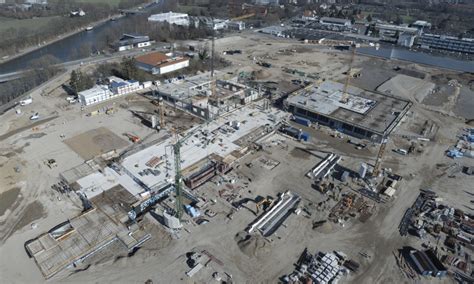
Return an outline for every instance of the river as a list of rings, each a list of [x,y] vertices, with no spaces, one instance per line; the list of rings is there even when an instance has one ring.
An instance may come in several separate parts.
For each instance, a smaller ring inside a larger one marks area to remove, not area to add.
[[[94,51],[95,44],[99,38],[104,36],[103,31],[123,20],[123,18],[120,18],[115,21],[107,21],[95,27],[90,31],[83,31],[60,40],[18,57],[4,63],[0,65],[0,74],[10,73],[22,70],[30,66],[31,61],[45,55],[51,55],[57,58],[62,62],[66,62],[74,60],[81,59],[79,50],[82,45],[86,44],[91,46]],[[455,59],[448,57],[437,56],[422,52],[417,52],[395,47],[389,47],[383,46],[376,50],[375,48],[363,47],[358,49],[358,53],[366,55],[375,56],[390,59],[402,60],[420,64],[430,65],[436,67],[464,72],[474,72],[474,62]],[[150,5],[145,9],[156,8],[164,2],[163,0],[156,4]]]
[[[99,38],[104,36],[103,31],[119,23],[126,17],[122,17],[112,21],[106,21],[96,26],[90,31],[82,31],[60,40],[54,42],[50,44],[15,58],[0,65],[0,74],[12,73],[26,69],[30,66],[32,61],[46,55],[51,55],[57,58],[61,62],[66,62],[81,59],[79,50],[81,46],[85,44],[91,46],[94,51],[95,44]],[[153,5],[149,5],[146,9],[157,8],[162,2]],[[81,58],[87,57],[86,55]]]
[[[417,52],[395,47],[380,47],[377,51],[375,48],[365,47],[357,48],[357,52],[360,54],[380,57],[388,59],[393,59],[407,61],[420,64],[428,65],[440,68],[447,69],[464,72],[474,72],[474,61],[456,59],[449,57],[445,57],[433,55],[423,52]]]

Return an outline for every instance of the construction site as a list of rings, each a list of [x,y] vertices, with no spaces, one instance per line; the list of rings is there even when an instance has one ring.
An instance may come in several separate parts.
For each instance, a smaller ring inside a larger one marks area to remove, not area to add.
[[[34,98],[34,103],[22,107],[22,114],[41,113],[44,118],[35,122],[13,110],[5,113],[0,131],[1,164],[0,253],[12,258],[0,262],[0,273],[7,283],[41,282],[194,283],[224,282],[247,283],[315,283],[389,283],[472,280],[472,165],[472,122],[458,103],[462,94],[471,92],[473,76],[404,62],[373,58],[335,49],[331,45],[303,42],[249,31],[207,42],[230,63],[224,69],[200,72],[174,82],[165,81],[146,90],[84,107],[68,103],[63,88],[50,87]],[[455,160],[446,153],[454,149],[464,154]]]

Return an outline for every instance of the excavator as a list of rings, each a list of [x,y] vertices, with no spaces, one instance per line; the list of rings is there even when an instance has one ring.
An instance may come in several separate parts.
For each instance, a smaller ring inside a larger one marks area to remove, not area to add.
[[[274,200],[269,198],[261,198],[261,200],[257,201],[256,204],[256,213],[259,214],[261,207],[264,210],[272,206]]]
[[[124,133],[123,135],[127,137],[130,141],[134,143],[138,143],[140,141],[140,137],[137,136],[129,133]]]

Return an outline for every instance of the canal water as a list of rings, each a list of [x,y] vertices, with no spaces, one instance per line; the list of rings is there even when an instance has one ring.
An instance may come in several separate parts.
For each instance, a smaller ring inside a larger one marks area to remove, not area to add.
[[[62,62],[66,62],[81,59],[81,55],[79,50],[82,45],[89,45],[94,51],[96,48],[96,42],[105,35],[103,31],[123,21],[125,17],[116,19],[115,21],[107,21],[94,27],[91,31],[82,31],[60,40],[13,59],[2,64],[0,64],[0,74],[10,73],[22,70],[28,68],[33,60],[37,59],[45,55],[52,55]],[[161,2],[146,7],[146,9],[157,8],[161,3]],[[126,16],[127,17],[134,16],[134,15]],[[144,16],[142,15],[135,15],[137,16]]]
[[[428,65],[441,68],[464,72],[474,72],[474,61],[463,60],[446,57],[437,56],[422,52],[418,52],[394,47],[381,47],[377,50],[374,48],[366,47],[362,47],[357,49],[358,53],[366,55],[375,56],[388,59],[393,59],[407,61],[420,64]]]

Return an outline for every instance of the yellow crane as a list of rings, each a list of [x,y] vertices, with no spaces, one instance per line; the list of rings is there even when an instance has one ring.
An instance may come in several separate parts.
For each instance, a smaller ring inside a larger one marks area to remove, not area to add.
[[[347,103],[349,99],[349,96],[347,92],[350,81],[350,77],[352,76],[351,71],[352,73],[352,67],[355,57],[356,50],[356,46],[354,43],[352,46],[352,51],[350,60],[349,65],[349,69],[347,72],[347,74],[343,90],[343,94],[341,97],[340,102],[343,103]]]
[[[250,18],[255,16],[257,14],[253,13],[247,13],[249,14],[242,15],[231,19],[231,21],[238,21]]]
[[[375,178],[379,175],[381,167],[381,165],[384,153],[385,153],[386,146],[388,141],[388,137],[383,137],[381,143],[377,156],[376,160],[372,174],[373,177]]]

